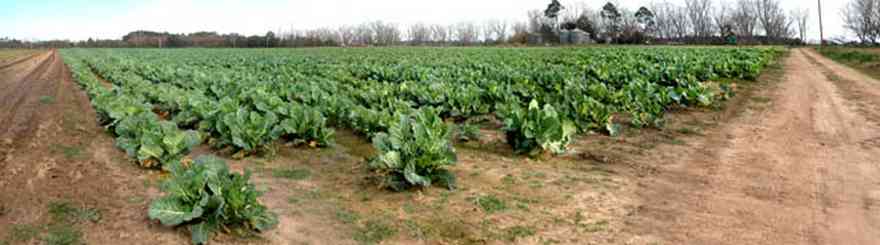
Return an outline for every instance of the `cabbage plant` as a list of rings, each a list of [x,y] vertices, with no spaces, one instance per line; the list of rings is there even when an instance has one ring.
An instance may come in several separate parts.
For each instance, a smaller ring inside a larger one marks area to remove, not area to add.
[[[399,113],[396,122],[392,123],[387,133],[383,132],[376,134],[373,138],[373,145],[378,151],[378,155],[368,160],[368,167],[381,176],[382,185],[398,191],[414,187],[428,187],[435,183],[440,183],[451,189],[455,189],[455,179],[453,174],[444,167],[454,165],[457,161],[456,153],[451,143],[450,127],[442,121],[433,108],[424,108],[411,115]]]
[[[556,154],[564,153],[566,149],[577,129],[572,122],[566,119],[557,112],[554,107],[548,104],[541,108],[536,100],[532,100],[527,109],[523,109],[517,104],[513,104],[501,108],[499,115],[504,121],[504,129],[508,143],[513,147],[514,151],[520,154],[527,154],[531,156],[536,156],[544,152],[550,152]]]
[[[190,230],[193,244],[204,244],[208,242],[212,233],[221,230],[228,231],[232,230],[247,233],[262,232],[271,229],[277,225],[277,216],[256,199],[262,195],[250,181],[250,172],[246,171],[242,174],[231,172],[225,162],[213,156],[200,156],[187,166],[176,162],[170,169],[170,178],[163,182],[161,188],[165,195],[151,202],[148,212],[149,219],[158,220],[165,226],[185,226]]]

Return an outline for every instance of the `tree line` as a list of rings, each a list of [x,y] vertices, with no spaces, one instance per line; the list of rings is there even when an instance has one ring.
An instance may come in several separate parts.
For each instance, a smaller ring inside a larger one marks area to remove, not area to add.
[[[548,5],[527,12],[524,20],[516,21],[493,19],[481,22],[463,22],[448,24],[415,23],[407,25],[378,21],[335,27],[279,30],[261,35],[220,34],[215,32],[201,32],[185,34],[145,31],[131,32],[119,40],[88,40],[76,42],[59,41],[40,43],[46,45],[80,47],[298,47],[337,46],[345,47],[414,45],[447,46],[501,45],[521,45],[532,44],[533,37],[540,37],[541,45],[560,43],[560,33],[578,31],[584,33],[597,43],[644,44],[779,44],[793,45],[805,43],[811,11],[807,8],[786,10],[781,7],[779,0],[685,0],[681,2],[659,1],[632,10],[611,2],[598,6],[590,6],[582,2],[563,3],[558,0],[551,0]],[[845,27],[855,33],[862,42],[876,44],[880,39],[880,0],[849,0],[847,7],[842,14],[846,23]],[[0,47],[28,45],[27,42],[0,39]]]

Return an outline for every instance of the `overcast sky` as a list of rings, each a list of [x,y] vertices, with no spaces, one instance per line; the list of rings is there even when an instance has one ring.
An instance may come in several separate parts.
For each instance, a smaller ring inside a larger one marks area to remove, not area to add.
[[[380,20],[404,25],[419,22],[434,24],[450,24],[463,21],[481,22],[490,19],[523,21],[528,10],[545,8],[549,0],[364,0],[188,0],[157,0],[153,1],[109,0],[78,0],[58,1],[36,0],[0,0],[0,37],[10,37],[26,39],[62,39],[83,40],[89,38],[118,38],[133,30],[149,30],[185,33],[200,31],[234,32],[249,35],[293,28],[335,27],[346,24],[357,24],[369,21]],[[826,37],[832,37],[848,35],[842,27],[840,11],[847,0],[822,0]],[[786,11],[796,8],[810,8],[809,39],[818,39],[819,33],[816,0],[780,0]],[[594,9],[600,9],[607,0],[560,0],[566,5],[582,2]],[[649,4],[651,0],[622,0],[621,5],[631,10]],[[672,3],[683,4],[684,0],[667,0]]]

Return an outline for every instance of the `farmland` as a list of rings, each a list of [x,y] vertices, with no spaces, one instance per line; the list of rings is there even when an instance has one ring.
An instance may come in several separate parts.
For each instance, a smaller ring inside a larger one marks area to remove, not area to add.
[[[727,79],[754,79],[775,54],[774,49],[532,49],[525,51],[513,49],[462,49],[453,51],[430,49],[387,49],[351,50],[337,49],[261,51],[219,50],[156,51],[152,50],[65,50],[64,54],[80,82],[85,85],[102,115],[112,127],[132,116],[154,112],[183,129],[197,130],[218,147],[231,147],[240,157],[261,151],[280,138],[313,146],[328,146],[332,141],[333,127],[347,128],[369,138],[388,131],[399,118],[427,110],[426,117],[464,123],[481,116],[492,115],[506,123],[508,135],[522,144],[513,144],[517,151],[563,153],[569,137],[576,132],[600,132],[616,136],[622,123],[637,127],[661,127],[665,110],[673,106],[710,106],[730,96],[730,84],[705,82]],[[536,119],[522,119],[536,105],[559,125],[527,125],[532,131],[547,132],[536,138],[518,128],[521,124],[541,123]],[[136,155],[142,164],[149,166],[175,160],[156,156]],[[91,75],[92,71],[114,86],[111,90]]]
[[[281,147],[334,147],[336,129],[348,130],[373,143],[374,154],[365,156],[365,165],[377,187],[399,191],[437,186],[455,191],[460,178],[448,168],[459,161],[453,141],[472,141],[481,139],[483,129],[496,130],[515,154],[541,159],[565,155],[577,135],[586,133],[618,136],[623,128],[663,128],[665,121],[665,112],[673,108],[718,106],[733,95],[732,80],[755,80],[762,70],[780,52],[775,49],[676,48],[512,49],[394,49],[236,50],[63,50],[62,54],[76,79],[88,93],[101,121],[116,136],[116,146],[142,167],[168,170],[182,181],[191,181],[192,176],[177,172],[181,163],[188,164],[194,157],[189,154],[203,142],[222,155],[237,159],[251,157],[272,158]],[[181,224],[180,219],[162,214],[187,212],[186,201],[164,197],[150,205],[150,217],[168,224]],[[255,228],[275,226],[274,215],[265,211],[254,211],[256,216],[246,217]],[[193,242],[204,242],[209,235],[196,233],[193,227]],[[199,156],[194,164],[207,166],[205,158]]]
[[[207,242],[214,244],[788,244],[803,241],[802,233],[843,244],[858,244],[876,233],[840,236],[835,227],[868,227],[872,217],[864,204],[845,200],[870,200],[871,176],[879,172],[869,159],[877,155],[876,129],[879,88],[810,49],[693,47],[471,48],[396,48],[242,49],[69,49],[8,54],[18,62],[0,70],[4,95],[0,120],[5,126],[0,143],[0,188],[0,244],[64,241],[93,243],[178,244]],[[814,193],[831,204],[813,203],[806,193]],[[857,164],[861,171],[825,165]],[[820,178],[849,178],[846,182],[820,182]],[[731,222],[749,222],[762,225],[730,227]],[[828,209],[825,218],[807,214]],[[812,219],[820,224],[803,227]]]

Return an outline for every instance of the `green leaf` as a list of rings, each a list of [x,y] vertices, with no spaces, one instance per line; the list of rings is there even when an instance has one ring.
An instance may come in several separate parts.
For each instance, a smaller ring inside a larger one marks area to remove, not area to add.
[[[174,226],[187,222],[197,217],[201,216],[203,211],[201,207],[187,205],[179,200],[178,198],[166,196],[153,201],[150,206],[148,212],[148,216],[152,219],[158,219],[163,225]]]
[[[274,213],[266,212],[264,214],[254,217],[251,222],[254,228],[259,231],[262,232],[272,229],[277,226],[279,222],[277,217]]]
[[[418,174],[415,169],[415,165],[413,164],[407,164],[406,168],[404,170],[404,176],[409,183],[416,185],[420,185],[426,187],[431,185],[430,179],[429,179]]]
[[[205,244],[209,241],[211,233],[213,232],[214,228],[206,222],[200,222],[190,226],[191,236],[193,244]]]
[[[141,145],[140,149],[138,151],[138,157],[140,160],[144,160],[152,158],[156,159],[160,159],[163,155],[165,152],[162,148],[162,147],[158,145],[148,144],[143,144],[145,145]]]

